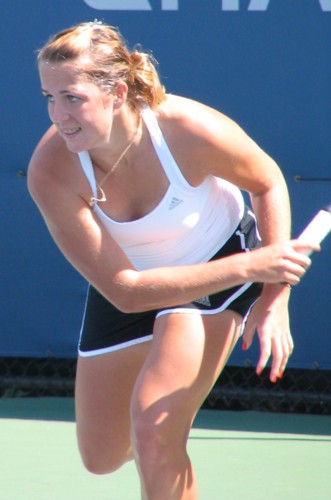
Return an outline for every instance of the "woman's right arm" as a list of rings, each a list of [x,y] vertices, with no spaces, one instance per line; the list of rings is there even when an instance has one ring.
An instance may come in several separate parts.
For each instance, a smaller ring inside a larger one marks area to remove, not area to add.
[[[76,156],[68,153],[52,127],[39,144],[31,160],[28,171],[28,186],[32,197],[39,208],[51,235],[63,254],[78,272],[103,295],[119,309],[125,312],[137,312],[179,305],[222,290],[251,281],[275,283],[285,281],[296,285],[310,264],[310,259],[295,251],[296,242],[288,242],[263,248],[249,253],[235,255],[207,263],[185,266],[157,268],[138,272],[133,266],[119,246],[103,227],[86,201],[89,197],[87,182],[82,175]],[[83,197],[84,188],[87,195]]]

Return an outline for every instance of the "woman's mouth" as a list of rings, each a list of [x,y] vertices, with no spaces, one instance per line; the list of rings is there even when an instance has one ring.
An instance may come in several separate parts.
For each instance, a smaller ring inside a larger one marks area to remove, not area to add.
[[[76,135],[82,129],[79,127],[74,127],[76,128],[71,128],[61,129],[61,133],[64,137],[68,137],[69,138]]]

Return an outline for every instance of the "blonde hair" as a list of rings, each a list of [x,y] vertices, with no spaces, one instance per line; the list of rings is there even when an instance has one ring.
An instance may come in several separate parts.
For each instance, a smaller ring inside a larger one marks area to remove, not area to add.
[[[38,52],[38,62],[58,63],[68,61],[75,61],[80,57],[81,63],[78,69],[80,74],[85,76],[107,93],[116,91],[116,84],[121,81],[126,83],[128,87],[128,103],[135,109],[139,109],[143,103],[149,105],[152,109],[165,100],[165,90],[160,80],[156,67],[156,62],[151,55],[138,50],[129,51],[121,35],[117,29],[97,21],[89,23],[82,23],[60,32],[52,37]]]

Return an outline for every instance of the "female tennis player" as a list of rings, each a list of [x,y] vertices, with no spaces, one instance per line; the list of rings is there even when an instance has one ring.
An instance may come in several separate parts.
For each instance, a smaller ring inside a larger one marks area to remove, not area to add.
[[[195,101],[165,93],[152,59],[140,50],[129,51],[117,29],[98,22],[80,24],[57,34],[39,51],[38,60],[41,83],[52,125],[42,138],[32,157],[28,174],[29,189],[42,214],[52,236],[64,255],[89,283],[89,287],[80,339],[75,398],[79,447],[86,469],[98,474],[111,472],[134,458],[141,481],[142,498],[150,500],[197,499],[197,487],[186,445],[193,419],[221,372],[239,337],[243,335],[243,347],[248,348],[257,329],[261,347],[257,370],[259,375],[272,355],[270,378],[274,381],[281,377],[293,348],[288,315],[289,285],[297,285],[310,264],[310,259],[299,252],[311,246],[290,239],[290,209],[286,184],[279,168],[233,121],[217,111]],[[252,209],[245,206],[242,191],[249,192]]]

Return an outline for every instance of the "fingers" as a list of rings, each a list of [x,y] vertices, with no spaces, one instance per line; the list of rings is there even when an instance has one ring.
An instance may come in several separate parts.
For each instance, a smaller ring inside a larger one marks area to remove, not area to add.
[[[249,349],[253,341],[255,335],[256,329],[256,322],[254,322],[251,318],[253,317],[250,315],[247,322],[242,339],[242,350],[245,351]]]
[[[311,259],[304,252],[304,250],[308,251],[306,246],[301,244],[293,239],[287,253],[284,257],[284,281],[292,285],[297,285],[305,274],[311,265]]]
[[[257,375],[261,375],[271,355],[271,339],[269,338],[262,341],[260,339],[260,350],[261,354],[256,367],[256,371]]]
[[[294,249],[298,252],[304,255],[309,255],[313,252],[318,252],[322,249],[318,243],[308,243],[297,239],[295,240],[291,240],[291,244]]]
[[[277,377],[282,378],[284,372],[288,361],[293,351],[294,347],[293,339],[292,338],[290,334],[287,335],[282,337],[282,349],[283,355],[279,370]]]
[[[256,368],[256,372],[259,376],[264,369],[271,355],[272,355],[272,361],[270,373],[270,379],[274,384],[278,378],[282,378],[284,372],[288,361],[294,347],[293,340],[289,333],[273,338],[267,338],[260,344],[261,354]]]
[[[250,270],[253,274],[252,281],[267,283],[272,283],[287,282],[292,285],[297,285],[308,269],[311,264],[311,260],[306,254],[308,250],[317,247],[295,240],[282,243],[264,246],[259,249],[250,252],[250,263],[252,266]]]

